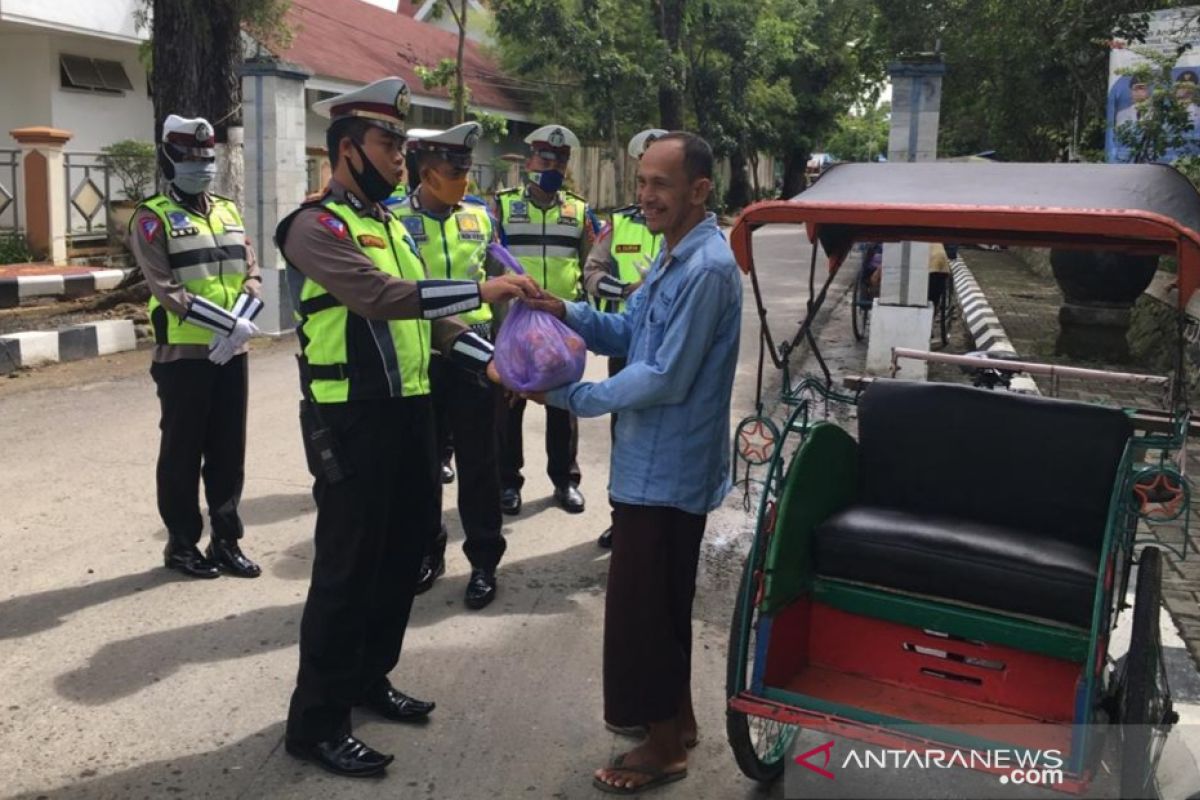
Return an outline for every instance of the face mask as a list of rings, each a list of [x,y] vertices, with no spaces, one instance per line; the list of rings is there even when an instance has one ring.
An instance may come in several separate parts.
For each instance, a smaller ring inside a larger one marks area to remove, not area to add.
[[[184,161],[173,164],[174,176],[170,182],[181,192],[188,195],[198,195],[204,193],[211,186],[216,174],[216,167],[215,162]]]
[[[429,171],[428,178],[424,181],[435,198],[447,205],[454,206],[461,202],[466,195],[468,180],[466,176],[456,179],[447,179],[433,171]]]
[[[556,170],[546,170],[541,172],[535,171],[529,171],[527,179],[530,183],[535,185],[544,191],[551,194],[556,192],[562,187],[565,177],[563,172]]]
[[[369,201],[376,203],[381,202],[390,196],[395,188],[394,184],[383,176],[370,160],[365,152],[359,144],[352,141],[362,160],[364,167],[360,173],[353,164],[348,162],[349,171],[361,190]]]

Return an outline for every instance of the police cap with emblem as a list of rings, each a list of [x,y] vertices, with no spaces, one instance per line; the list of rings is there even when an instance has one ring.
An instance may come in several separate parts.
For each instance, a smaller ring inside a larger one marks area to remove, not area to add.
[[[409,131],[407,148],[410,152],[421,153],[431,153],[443,158],[455,167],[466,169],[471,167],[473,149],[478,141],[483,128],[478,122],[466,122],[443,131],[419,129]]]
[[[358,89],[317,102],[311,107],[315,113],[330,119],[332,123],[345,119],[361,119],[388,132],[401,136],[405,136],[405,123],[410,103],[410,92],[404,80],[398,77],[388,77],[376,81]]]
[[[195,159],[215,159],[215,132],[213,126],[204,118],[186,118],[171,113],[164,121],[161,140],[168,155],[174,161],[178,162],[186,156]]]
[[[630,156],[635,159],[640,159],[647,149],[654,141],[667,135],[668,131],[656,128],[651,128],[640,132],[632,137],[628,145],[628,152]]]
[[[529,144],[534,152],[548,151],[543,155],[565,161],[570,157],[571,150],[580,146],[580,142],[574,133],[564,126],[556,124],[542,126],[535,130],[524,139],[525,143]]]

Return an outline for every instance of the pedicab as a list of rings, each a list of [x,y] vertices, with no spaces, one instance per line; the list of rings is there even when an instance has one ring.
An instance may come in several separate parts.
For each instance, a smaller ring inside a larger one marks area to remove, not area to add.
[[[1122,797],[1154,796],[1153,772],[1167,731],[1175,721],[1160,642],[1161,544],[1146,544],[1148,526],[1174,527],[1179,539],[1163,536],[1179,558],[1187,556],[1190,492],[1182,455],[1193,426],[1187,406],[1182,311],[1200,283],[1200,196],[1180,173],[1163,165],[839,164],[794,200],[753,204],[730,232],[732,248],[751,280],[760,315],[758,410],[734,431],[735,464],[761,473],[756,533],[743,571],[731,626],[727,678],[727,737],[741,771],[761,783],[779,778],[798,730],[809,729],[881,747],[968,753],[1008,746],[1061,754],[1055,789],[1080,794],[1111,764],[1102,763],[1104,732],[1116,732]],[[899,350],[897,356],[1086,378],[1136,382],[1163,391],[1163,410],[1127,409],[943,383],[887,379],[863,380],[853,391],[835,387],[811,328],[843,264],[857,258],[855,243],[906,241],[967,243],[1097,250],[1174,258],[1180,320],[1172,378]],[[793,338],[777,343],[770,330],[754,263],[752,231],[773,223],[803,224],[812,246],[807,314]],[[763,411],[763,368],[767,356],[783,372],[782,423]],[[807,340],[823,374],[792,381],[788,356]],[[1129,653],[1115,661],[1108,649],[1119,615],[1133,605]],[[1011,767],[973,758],[963,766],[1004,775]],[[829,272],[818,287],[818,252],[828,256]],[[857,437],[839,422],[857,416]]]

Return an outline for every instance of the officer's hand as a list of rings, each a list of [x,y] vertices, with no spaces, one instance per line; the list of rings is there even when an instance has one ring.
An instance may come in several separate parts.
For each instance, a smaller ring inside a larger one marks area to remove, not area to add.
[[[225,365],[234,357],[236,349],[232,344],[229,337],[220,336],[215,338],[210,346],[208,359],[212,362],[218,365]]]
[[[565,320],[566,316],[566,304],[560,299],[548,294],[544,294],[540,299],[532,299],[524,301],[528,307],[549,313],[561,320]]]
[[[242,290],[253,298],[260,299],[262,295],[261,282],[256,279],[248,279],[243,283]]]
[[[527,299],[535,298],[541,295],[541,290],[532,279],[524,275],[506,274],[489,279],[480,285],[480,292],[482,303],[493,303],[514,298]]]
[[[630,284],[628,284],[624,290],[624,297],[627,298],[633,295],[642,285],[644,281],[640,280]]]
[[[500,385],[502,382],[494,361],[494,360],[489,361],[486,367],[486,375],[489,380],[494,383]]]
[[[253,336],[258,334],[259,330],[253,322],[244,318],[240,317],[236,319],[233,331],[226,337],[231,343],[235,351],[240,348]]]
[[[520,396],[524,399],[529,400],[541,405],[546,405],[546,392],[531,392],[529,393],[522,393]]]

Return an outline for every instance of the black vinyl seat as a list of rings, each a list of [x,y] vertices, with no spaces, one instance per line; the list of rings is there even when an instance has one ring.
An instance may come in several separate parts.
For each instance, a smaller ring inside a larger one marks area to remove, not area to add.
[[[1089,626],[1112,488],[1132,426],[1122,410],[951,385],[877,380],[865,392],[859,408],[859,484],[856,502],[816,527],[811,551],[817,574],[1085,627]]]

